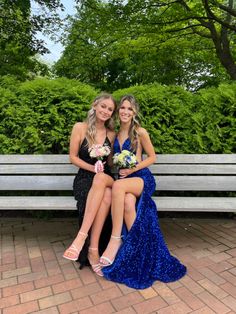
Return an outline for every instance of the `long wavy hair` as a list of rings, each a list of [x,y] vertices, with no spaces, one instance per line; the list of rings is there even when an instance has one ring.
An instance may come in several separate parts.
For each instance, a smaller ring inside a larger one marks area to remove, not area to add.
[[[90,147],[95,143],[96,127],[96,112],[94,108],[95,108],[97,104],[106,99],[111,99],[114,104],[114,110],[112,115],[110,119],[108,119],[105,123],[105,127],[110,130],[114,130],[114,116],[116,108],[116,102],[112,95],[103,93],[103,94],[100,95],[96,97],[92,103],[91,108],[88,112],[86,121],[88,126],[87,128],[86,135],[85,135],[88,142],[88,146]]]
[[[132,118],[129,130],[129,135],[128,133],[131,142],[131,146],[134,152],[135,151],[137,150],[138,142],[138,136],[139,138],[138,130],[139,126],[140,128],[139,117],[139,106],[133,95],[124,95],[121,99],[118,106],[117,111],[119,114],[119,110],[125,100],[129,101],[133,110],[134,114],[133,118]]]

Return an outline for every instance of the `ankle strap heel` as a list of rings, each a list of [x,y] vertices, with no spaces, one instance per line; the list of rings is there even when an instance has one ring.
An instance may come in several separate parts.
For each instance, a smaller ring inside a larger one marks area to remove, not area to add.
[[[83,232],[79,231],[78,234],[81,235],[85,240],[87,237],[89,235]]]

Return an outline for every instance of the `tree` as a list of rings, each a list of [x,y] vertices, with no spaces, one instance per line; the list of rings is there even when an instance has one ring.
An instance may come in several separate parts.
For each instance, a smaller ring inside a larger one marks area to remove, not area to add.
[[[0,71],[0,75],[12,74],[17,76],[22,79],[26,78],[30,72],[38,71],[39,70],[45,72],[46,67],[33,57],[38,53],[43,54],[48,51],[45,47],[45,43],[36,36],[39,31],[49,32],[53,30],[52,26],[58,25],[60,19],[56,10],[59,8],[63,9],[60,0],[38,0],[34,2],[37,4],[37,11],[33,12],[30,0],[2,0],[0,4]],[[48,14],[50,9],[52,13]]]
[[[138,84],[148,83],[156,81],[160,83],[184,85],[189,89],[195,89],[210,84],[217,84],[226,77],[218,58],[213,52],[213,43],[207,38],[200,39],[191,31],[174,31],[172,19],[178,18],[175,22],[180,27],[185,28],[186,19],[178,23],[180,17],[179,6],[170,6],[167,14],[161,5],[157,5],[157,1],[109,1],[109,3],[97,0],[79,1],[77,14],[71,23],[67,37],[64,41],[65,49],[61,58],[55,66],[55,70],[58,75],[79,79],[103,89],[112,90]]]
[[[136,36],[147,36],[151,34],[159,32],[167,34],[167,38],[181,37],[186,36],[189,38],[193,36],[197,36],[203,39],[208,39],[210,44],[213,46],[217,57],[231,79],[236,81],[236,66],[235,62],[236,54],[236,49],[235,45],[236,39],[236,5],[234,0],[197,0],[193,1],[189,0],[147,0],[143,1],[139,0],[130,0],[126,1],[120,0],[110,0],[108,2],[109,12],[106,23],[111,27],[106,31],[114,33],[121,32],[125,35],[132,36],[136,33]],[[95,0],[86,0],[84,1],[78,1],[82,6],[88,6],[95,9]],[[97,14],[102,14],[99,10]]]

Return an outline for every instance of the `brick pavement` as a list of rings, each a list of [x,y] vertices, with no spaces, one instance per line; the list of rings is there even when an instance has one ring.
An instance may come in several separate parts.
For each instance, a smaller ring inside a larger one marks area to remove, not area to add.
[[[65,248],[71,241],[76,231],[76,219],[54,219],[46,221],[29,218],[1,218],[1,224],[0,287],[0,314],[55,313],[107,314],[112,313],[128,314],[137,313],[181,314],[190,313],[198,314],[225,313],[236,313],[236,220],[230,219],[173,219],[161,218],[161,225],[169,249],[188,267],[188,274],[177,282],[166,284],[157,282],[150,288],[143,290],[131,289],[123,285],[113,283],[94,275],[88,267],[79,271],[78,264],[63,259],[62,254]]]

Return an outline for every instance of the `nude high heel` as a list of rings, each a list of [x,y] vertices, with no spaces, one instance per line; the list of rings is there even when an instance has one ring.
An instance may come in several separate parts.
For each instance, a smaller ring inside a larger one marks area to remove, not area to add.
[[[106,267],[112,265],[115,259],[115,258],[112,260],[109,258],[103,255],[102,255],[100,259],[100,263],[102,267]],[[111,235],[111,238],[118,241],[121,241],[122,237],[121,236],[117,236]],[[105,262],[105,263],[103,262],[104,260]]]
[[[75,241],[71,244],[69,248],[64,252],[63,256],[64,258],[72,261],[76,261],[77,260],[82,249],[85,241],[88,235],[89,234],[87,234],[83,232],[79,231],[78,235],[80,235],[82,237],[83,241],[82,245],[79,246],[81,247],[77,247],[74,243]]]
[[[88,255],[88,259],[92,269],[98,276],[102,277],[103,275],[102,271],[101,270],[101,265],[100,263],[94,264],[91,263]],[[90,247],[89,248],[88,250],[91,251],[98,251],[98,248],[94,248]]]

